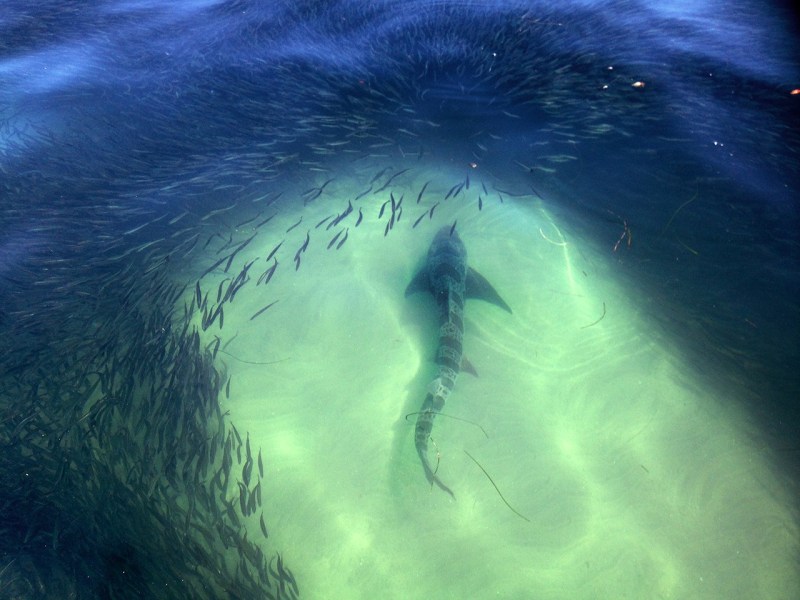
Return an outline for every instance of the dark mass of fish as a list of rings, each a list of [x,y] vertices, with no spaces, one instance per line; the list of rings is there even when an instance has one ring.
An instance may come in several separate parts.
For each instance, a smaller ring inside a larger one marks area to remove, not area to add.
[[[264,469],[260,451],[253,453],[248,437],[241,457],[242,440],[220,409],[219,396],[231,380],[212,363],[220,342],[201,349],[199,332],[191,320],[193,308],[185,304],[179,316],[163,310],[185,297],[186,287],[168,282],[163,269],[135,282],[115,275],[116,291],[93,297],[92,304],[81,303],[86,287],[75,286],[75,301],[65,298],[47,314],[15,312],[4,339],[2,368],[3,418],[0,428],[0,477],[4,518],[0,522],[4,544],[15,548],[19,561],[6,564],[5,590],[23,589],[34,575],[54,597],[288,598],[297,596],[296,582],[287,566],[277,573],[257,538],[269,536],[261,504]],[[243,520],[253,513],[259,514],[260,528],[249,532]],[[55,320],[62,310],[70,311],[71,319]],[[232,551],[239,554],[235,565],[227,558]],[[201,294],[197,286],[192,295],[192,306]],[[81,585],[92,580],[91,596]],[[220,301],[232,301],[234,293],[226,293]],[[90,283],[103,284],[99,276]]]

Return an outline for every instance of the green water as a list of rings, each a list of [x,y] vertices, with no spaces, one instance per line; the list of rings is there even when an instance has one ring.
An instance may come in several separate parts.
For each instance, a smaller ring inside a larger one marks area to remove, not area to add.
[[[337,230],[313,226],[366,188],[363,176],[337,182],[336,196],[305,207],[302,224],[286,234],[276,274],[267,286],[246,285],[226,309],[224,330],[208,329],[206,341],[219,334],[226,353],[218,356],[231,374],[230,396],[222,407],[265,455],[264,502],[272,542],[291,565],[306,598],[391,599],[499,598],[580,599],[613,598],[790,598],[798,593],[792,554],[799,538],[789,496],[762,453],[757,431],[737,409],[735,384],[701,382],[676,347],[662,338],[642,314],[643,298],[618,283],[616,252],[589,244],[532,196],[510,199],[480,192],[480,175],[474,174],[471,190],[441,204],[413,230],[412,222],[447,191],[463,172],[418,171],[391,190],[405,196],[402,220],[384,237],[385,215],[378,221],[379,202],[371,194],[353,204],[363,209],[364,221],[354,228],[355,214],[341,225],[350,227],[347,241],[339,250],[326,246]],[[435,421],[430,459],[457,500],[427,484],[413,444],[413,417],[435,372],[436,317],[433,301],[423,296],[404,297],[404,289],[419,266],[437,229],[456,221],[471,266],[483,274],[514,310],[511,315],[487,303],[470,299],[465,308],[464,352],[480,376],[461,375],[443,413],[479,424],[441,417]],[[281,238],[258,237],[229,270],[233,275],[246,261],[266,256]],[[310,243],[297,272],[291,259],[310,229]],[[277,215],[273,231],[283,232],[297,221],[297,215]],[[201,280],[205,289],[215,289],[224,274],[212,273]],[[431,178],[430,193],[416,206],[417,191]],[[514,512],[465,450],[480,462]],[[252,315],[275,299],[279,302],[251,321]]]

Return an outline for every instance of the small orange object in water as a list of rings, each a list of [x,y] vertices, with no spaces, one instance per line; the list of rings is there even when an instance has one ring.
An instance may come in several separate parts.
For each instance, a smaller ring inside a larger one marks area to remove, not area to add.
[[[645,83],[642,81],[637,81],[632,84],[632,87],[637,88],[641,88],[645,87]]]
[[[789,93],[792,95],[800,95],[800,88],[795,88]]]

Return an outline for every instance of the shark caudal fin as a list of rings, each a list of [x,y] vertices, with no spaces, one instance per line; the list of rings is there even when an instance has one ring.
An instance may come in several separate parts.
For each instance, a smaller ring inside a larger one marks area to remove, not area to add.
[[[427,456],[427,447],[422,450],[418,444],[417,448],[419,456],[421,460],[427,481],[431,486],[435,485],[448,494],[455,500],[455,496],[452,490],[445,484],[441,480],[431,468]]]
[[[511,309],[487,280],[479,273],[470,267],[467,272],[466,283],[466,297],[484,300],[497,306],[505,310],[510,313],[512,313]]]

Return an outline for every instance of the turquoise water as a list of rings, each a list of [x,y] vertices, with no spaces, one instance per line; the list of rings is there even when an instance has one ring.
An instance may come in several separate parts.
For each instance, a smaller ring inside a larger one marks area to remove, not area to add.
[[[223,406],[265,451],[272,475],[266,493],[276,515],[275,538],[310,589],[312,597],[393,598],[527,597],[529,589],[546,598],[649,597],[789,597],[793,583],[792,547],[797,534],[785,485],[772,474],[758,433],[735,403],[736,390],[713,387],[694,374],[681,349],[656,332],[641,308],[641,293],[615,281],[615,253],[599,251],[548,211],[546,202],[531,195],[506,204],[491,192],[479,212],[480,172],[471,172],[472,189],[446,201],[416,228],[405,214],[387,236],[378,215],[382,197],[370,196],[358,204],[366,216],[339,250],[326,248],[335,230],[314,229],[299,272],[283,266],[266,287],[245,287],[235,298],[222,331],[207,330],[222,337],[232,381],[231,398]],[[444,412],[472,423],[439,417],[433,431],[439,476],[454,490],[456,500],[427,484],[413,446],[413,421],[435,369],[432,361],[438,324],[431,299],[402,297],[436,230],[456,220],[472,266],[489,279],[513,309],[513,315],[476,300],[467,301],[463,350],[480,375],[461,374]],[[431,200],[413,205],[412,218],[445,194],[459,175],[446,169],[422,170],[393,188],[397,197],[414,198],[427,180]],[[364,179],[339,181],[326,202],[306,209],[303,220],[313,225],[364,187]],[[288,256],[305,241],[306,228],[287,233]],[[514,510],[509,507],[464,450],[476,457]],[[269,253],[274,240],[266,241],[241,260]],[[251,321],[250,316],[275,299],[279,302]],[[275,228],[293,225],[289,217]],[[214,273],[204,277],[215,288]]]

